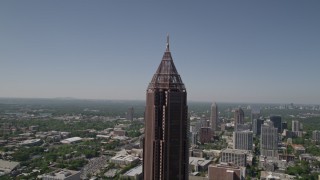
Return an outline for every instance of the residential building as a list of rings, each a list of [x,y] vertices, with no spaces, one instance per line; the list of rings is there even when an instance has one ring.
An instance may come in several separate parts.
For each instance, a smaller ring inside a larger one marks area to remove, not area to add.
[[[260,145],[260,152],[262,156],[271,157],[277,157],[278,155],[278,128],[275,128],[272,121],[265,121],[261,128]]]
[[[318,130],[316,130],[312,132],[312,140],[316,142],[320,142],[320,131]]]

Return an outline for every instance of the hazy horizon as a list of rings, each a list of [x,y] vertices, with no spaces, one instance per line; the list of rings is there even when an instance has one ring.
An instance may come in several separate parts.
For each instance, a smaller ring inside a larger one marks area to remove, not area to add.
[[[170,33],[170,47],[174,62],[188,91],[188,100],[200,102],[224,102],[271,103],[320,104],[320,70],[320,44],[319,1],[251,1],[175,2],[167,1],[155,2],[81,1],[31,1],[0,1],[0,8],[0,98],[41,98],[70,97],[80,99],[97,99],[144,100],[147,87],[160,62],[165,49],[166,34]]]

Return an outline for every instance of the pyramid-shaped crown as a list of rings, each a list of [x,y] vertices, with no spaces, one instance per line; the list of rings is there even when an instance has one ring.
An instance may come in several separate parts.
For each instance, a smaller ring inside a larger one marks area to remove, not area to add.
[[[161,62],[149,85],[147,89],[172,89],[185,90],[185,87],[179,74],[174,64],[169,47],[169,39],[167,36],[167,46]]]

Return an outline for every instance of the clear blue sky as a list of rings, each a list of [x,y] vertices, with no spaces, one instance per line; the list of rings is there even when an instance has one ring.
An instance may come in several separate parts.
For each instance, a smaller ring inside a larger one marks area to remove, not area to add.
[[[189,100],[227,102],[320,103],[320,1],[298,1],[294,0],[282,1],[175,1],[52,1],[38,0],[20,1],[9,0],[0,2],[0,97],[68,97],[98,99],[145,99],[146,88],[161,60],[165,48],[166,34],[170,32],[170,46],[175,64],[187,88]]]

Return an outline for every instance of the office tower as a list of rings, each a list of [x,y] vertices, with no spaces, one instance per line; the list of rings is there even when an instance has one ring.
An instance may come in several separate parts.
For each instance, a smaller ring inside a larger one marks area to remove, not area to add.
[[[281,128],[282,125],[281,116],[273,115],[271,116],[270,117],[270,121],[272,121],[274,126],[274,127],[278,129],[278,133],[282,133],[282,126]]]
[[[260,117],[260,112],[261,114],[260,109],[261,108],[255,107],[254,106],[251,110],[251,122],[253,123],[254,118],[255,119],[259,119]]]
[[[252,151],[253,147],[253,135],[252,131],[234,131],[233,134],[233,149],[248,150]]]
[[[292,123],[292,132],[300,131],[301,130],[300,126],[300,122],[296,120],[293,120]]]
[[[212,134],[211,128],[209,127],[202,127],[200,130],[200,143],[202,143],[202,144],[211,142]]]
[[[265,121],[263,125],[261,127],[260,146],[260,152],[262,156],[271,157],[277,157],[278,153],[278,129],[273,126],[273,122],[271,121]]]
[[[135,108],[131,107],[129,108],[128,109],[127,116],[127,120],[133,121],[134,109]]]
[[[169,39],[167,36],[167,46],[160,64],[147,89],[146,96],[145,125],[145,141],[143,155],[143,172],[145,180],[161,180],[165,179],[188,180],[188,175],[189,152],[188,147],[188,132],[189,122],[188,124],[187,94],[186,89],[175,67],[169,48]]]
[[[253,129],[253,134],[256,136],[260,136],[261,134],[261,127],[264,121],[265,120],[259,119],[254,119],[253,122],[252,131]]]
[[[235,121],[234,126],[236,131],[237,130],[237,126],[240,124],[243,124],[244,122],[244,111],[240,108],[239,108],[235,110],[234,117]]]
[[[214,102],[211,106],[211,117],[210,115],[211,127],[212,131],[216,131],[218,126],[218,107],[216,103]]]
[[[228,163],[239,166],[243,166],[245,167],[247,163],[247,155],[248,151],[244,150],[230,149],[225,149],[221,151],[221,155],[220,162],[223,163]]]

